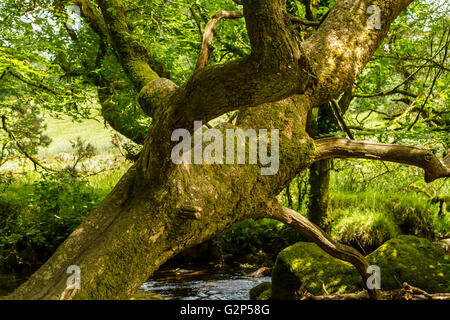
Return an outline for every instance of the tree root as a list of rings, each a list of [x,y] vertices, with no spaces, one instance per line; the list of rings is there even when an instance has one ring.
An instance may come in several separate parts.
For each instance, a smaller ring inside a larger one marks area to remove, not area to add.
[[[410,285],[405,282],[402,289],[393,290],[387,291],[381,291],[381,300],[450,300],[450,293],[440,293],[430,294],[419,288],[414,287]],[[354,293],[335,294],[320,296],[316,296],[306,291],[306,289],[302,288],[297,293],[297,299],[300,300],[368,300],[369,298],[367,291],[361,291]]]

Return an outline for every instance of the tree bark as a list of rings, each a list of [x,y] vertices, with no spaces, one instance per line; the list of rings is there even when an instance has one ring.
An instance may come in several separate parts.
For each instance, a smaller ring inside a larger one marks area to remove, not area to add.
[[[309,181],[310,187],[308,207],[308,216],[309,220],[320,227],[326,232],[330,232],[330,228],[329,199],[329,186],[330,180],[331,160],[327,159],[313,163],[309,169]]]

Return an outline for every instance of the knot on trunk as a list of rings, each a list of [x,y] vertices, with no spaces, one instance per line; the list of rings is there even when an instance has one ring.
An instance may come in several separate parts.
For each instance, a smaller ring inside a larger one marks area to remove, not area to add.
[[[139,104],[147,116],[153,117],[157,108],[161,107],[167,103],[170,96],[178,87],[175,83],[168,79],[164,78],[159,78],[149,82],[140,92],[138,98]]]
[[[202,209],[201,207],[189,205],[183,205],[180,209],[179,213],[183,218],[190,219],[199,220],[201,219]]]

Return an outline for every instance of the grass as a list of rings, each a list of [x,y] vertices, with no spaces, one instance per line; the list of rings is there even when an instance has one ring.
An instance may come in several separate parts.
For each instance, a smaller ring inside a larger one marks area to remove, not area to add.
[[[45,118],[47,126],[46,134],[53,139],[52,140],[51,144],[46,148],[40,150],[39,156],[49,158],[53,157],[60,153],[70,153],[72,150],[70,141],[75,141],[77,137],[82,137],[83,140],[90,143],[100,152],[110,152],[113,147],[111,143],[111,136],[115,131],[105,127],[103,123],[92,119],[84,120],[81,122],[74,121],[71,117],[63,116],[59,120],[48,116]]]
[[[330,208],[333,221],[331,225],[331,234],[336,240],[353,246],[364,251],[371,251],[375,249],[386,241],[401,234],[409,234],[431,239],[447,237],[450,229],[450,217],[448,213],[442,217],[438,215],[439,209],[438,204],[434,204],[427,198],[414,192],[383,192],[371,190],[362,192],[350,192],[346,191],[334,192],[331,195]]]
[[[129,163],[123,163],[125,164],[118,169],[104,172],[100,174],[91,176],[88,179],[89,184],[95,189],[102,198],[106,196],[114,187],[120,179],[125,173],[128,169],[131,164]]]

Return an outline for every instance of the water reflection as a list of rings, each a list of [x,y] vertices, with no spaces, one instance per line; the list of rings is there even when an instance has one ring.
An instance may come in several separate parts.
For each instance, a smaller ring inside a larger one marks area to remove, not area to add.
[[[166,299],[197,300],[244,300],[249,299],[249,290],[253,287],[263,282],[271,281],[270,276],[253,277],[249,275],[238,272],[207,270],[192,270],[176,269],[159,272],[141,286],[141,289],[153,292],[162,296]]]

